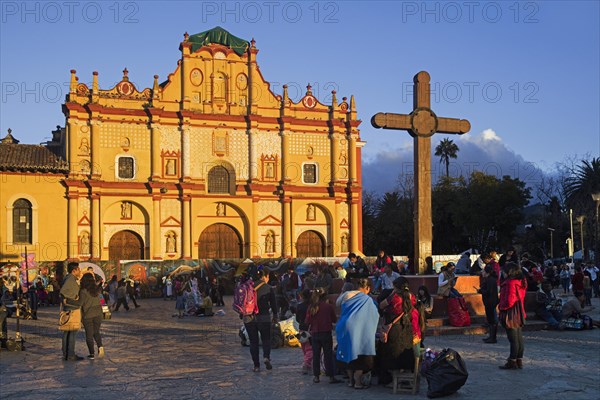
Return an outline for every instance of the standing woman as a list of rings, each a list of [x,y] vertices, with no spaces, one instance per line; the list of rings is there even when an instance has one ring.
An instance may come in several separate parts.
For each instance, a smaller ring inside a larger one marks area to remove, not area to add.
[[[85,331],[86,338],[86,342],[89,352],[88,358],[93,360],[95,358],[94,341],[98,347],[98,353],[99,357],[104,357],[104,349],[100,333],[100,329],[103,317],[102,308],[100,302],[100,293],[93,274],[84,274],[81,280],[80,298],[81,304],[82,320]]]
[[[496,271],[491,263],[487,264],[482,272],[481,286],[479,290],[482,296],[482,300],[485,308],[486,319],[489,329],[488,337],[482,340],[486,343],[497,343],[497,329],[498,321],[496,309],[499,301]]]
[[[118,286],[117,275],[113,275],[108,285],[109,296],[110,306],[113,310],[115,308],[117,301],[117,292]]]
[[[325,288],[317,287],[311,294],[311,298],[305,321],[308,326],[311,336],[313,351],[313,383],[320,383],[320,369],[321,349],[323,350],[325,363],[326,373],[329,378],[329,383],[340,383],[341,381],[335,378],[333,370],[333,344],[332,329],[337,320],[334,307],[326,301],[327,295]]]
[[[522,369],[522,361],[524,350],[524,343],[522,333],[522,328],[524,325],[526,316],[523,303],[527,288],[527,281],[519,264],[509,262],[505,266],[507,277],[501,284],[499,309],[500,311],[500,319],[506,330],[508,339],[510,343],[510,355],[506,363],[498,368],[505,369]]]

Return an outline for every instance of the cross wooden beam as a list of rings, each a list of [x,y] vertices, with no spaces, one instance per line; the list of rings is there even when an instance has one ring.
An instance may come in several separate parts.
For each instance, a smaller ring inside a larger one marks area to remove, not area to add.
[[[463,134],[470,130],[469,120],[439,117],[430,109],[430,75],[424,70],[414,76],[413,111],[409,114],[378,113],[371,118],[371,125],[376,128],[399,130],[406,130],[414,139],[414,184],[415,188],[414,205],[414,265],[419,274],[424,274],[426,270],[425,258],[432,255],[431,176],[431,143],[430,138],[436,133]]]

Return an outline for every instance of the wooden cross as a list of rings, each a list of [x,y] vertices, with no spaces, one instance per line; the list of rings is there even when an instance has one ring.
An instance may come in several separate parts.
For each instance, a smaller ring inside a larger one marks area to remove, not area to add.
[[[431,177],[431,146],[430,137],[436,133],[464,134],[470,130],[470,124],[468,120],[438,117],[430,108],[430,75],[424,70],[414,76],[413,111],[409,114],[378,113],[371,118],[371,125],[376,128],[399,130],[406,130],[414,139],[414,183],[415,187],[414,208],[414,261],[415,269],[420,274],[424,274],[426,270],[425,258],[432,255]]]

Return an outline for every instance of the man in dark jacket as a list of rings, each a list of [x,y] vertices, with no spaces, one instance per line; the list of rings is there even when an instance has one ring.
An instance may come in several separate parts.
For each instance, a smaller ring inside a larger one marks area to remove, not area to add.
[[[489,327],[489,336],[482,340],[486,343],[497,343],[497,339],[496,337],[497,333],[498,319],[496,309],[499,302],[497,279],[497,273],[495,269],[491,264],[486,265],[481,276],[481,283],[479,291],[482,296],[482,300],[484,304],[486,316],[486,320]]]
[[[80,309],[79,298],[79,291],[80,289],[78,280],[81,276],[81,271],[78,262],[70,262],[67,267],[68,274],[63,281],[60,291],[62,302],[62,309],[65,311],[71,311]],[[71,361],[78,361],[84,358],[75,354],[75,343],[77,332],[79,330],[70,330],[68,331],[63,331],[62,346],[63,356],[64,360]]]
[[[259,349],[259,340],[262,341],[263,353],[263,361],[267,370],[272,370],[272,365],[270,360],[271,342],[271,324],[277,322],[277,307],[275,293],[272,287],[268,285],[268,274],[262,270],[258,270],[256,274],[257,278],[254,285],[257,300],[258,310],[257,314],[241,316],[243,320],[250,342],[250,352],[254,365],[253,372],[260,372]]]

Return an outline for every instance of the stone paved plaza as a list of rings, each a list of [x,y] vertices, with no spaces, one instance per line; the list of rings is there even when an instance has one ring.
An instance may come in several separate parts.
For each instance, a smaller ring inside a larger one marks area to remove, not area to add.
[[[143,299],[140,308],[113,314],[113,319],[104,323],[102,329],[106,358],[65,363],[61,359],[60,334],[56,328],[58,307],[40,308],[38,321],[24,321],[22,331],[27,342],[25,352],[0,352],[0,399],[187,399],[372,399],[411,398],[410,394],[393,395],[391,389],[375,385],[367,390],[356,390],[346,387],[345,383],[332,385],[325,379],[314,385],[310,376],[300,374],[301,352],[299,348],[281,348],[272,351],[273,370],[253,374],[248,347],[241,347],[237,334],[241,322],[231,311],[231,298],[226,298],[225,317],[173,319],[174,302],[157,299]],[[444,336],[426,338],[426,345],[437,350],[452,346],[465,360],[470,376],[465,386],[449,399],[600,399],[600,328],[589,331],[549,331],[525,332],[525,365],[522,371],[503,371],[498,369],[508,354],[508,342],[504,334],[500,336],[498,345],[484,345],[480,336]],[[82,330],[78,334],[77,353],[83,356],[88,355]],[[593,299],[595,310],[588,314],[600,319],[600,299]],[[419,397],[425,398],[427,390],[427,381],[422,379]],[[9,335],[13,336],[14,320],[9,321]]]

